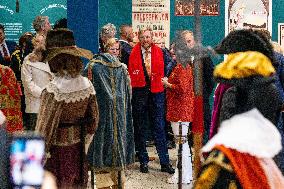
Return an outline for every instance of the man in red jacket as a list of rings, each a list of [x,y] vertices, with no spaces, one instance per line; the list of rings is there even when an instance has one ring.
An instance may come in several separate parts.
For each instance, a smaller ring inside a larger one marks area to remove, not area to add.
[[[161,171],[173,174],[174,170],[170,164],[165,133],[165,99],[164,88],[161,80],[164,76],[164,63],[162,50],[160,48],[153,44],[153,34],[150,28],[145,30],[141,30],[138,35],[140,42],[136,45],[134,47],[130,55],[128,67],[131,80],[131,84],[133,89],[132,107],[133,111],[133,119],[135,139],[136,146],[140,163],[140,171],[143,173],[148,173],[148,167],[149,157],[146,148],[146,117],[148,110],[150,113],[150,120],[153,127],[154,137],[156,148],[160,159]]]

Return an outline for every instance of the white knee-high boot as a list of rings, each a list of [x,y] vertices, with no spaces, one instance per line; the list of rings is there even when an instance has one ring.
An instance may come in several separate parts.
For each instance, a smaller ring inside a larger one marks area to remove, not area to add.
[[[186,184],[190,183],[193,179],[192,163],[191,159],[191,155],[188,143],[188,141],[182,145],[183,149],[182,154],[182,181],[185,185]],[[179,123],[177,122],[171,122],[171,124],[174,135],[179,135]],[[182,135],[185,135],[185,137],[188,133],[189,122],[182,122]],[[171,177],[168,180],[169,183],[178,183],[178,169],[176,168],[175,174]],[[178,150],[179,146],[177,144],[176,146],[176,150]],[[177,163],[176,166],[178,163],[177,161]]]

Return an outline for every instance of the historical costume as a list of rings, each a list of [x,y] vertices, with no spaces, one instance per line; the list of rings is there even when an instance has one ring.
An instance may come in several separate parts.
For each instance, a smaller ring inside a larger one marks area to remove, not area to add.
[[[202,149],[203,152],[210,152],[209,156],[203,164],[203,168],[199,177],[195,183],[195,189],[228,189],[232,188],[239,189],[250,189],[254,188],[263,189],[280,189],[284,187],[284,180],[283,176],[278,168],[272,158],[281,150],[281,137],[275,126],[256,109],[251,110],[234,116],[222,122],[219,131]],[[251,133],[253,133],[253,138]]]
[[[23,129],[23,124],[21,108],[21,94],[22,94],[20,86],[17,82],[15,75],[12,70],[8,67],[1,65],[0,66],[0,76],[1,80],[0,89],[0,109],[4,114],[6,117],[7,121],[6,130],[9,132],[22,131]]]
[[[222,102],[223,94],[232,86],[225,84],[221,84],[223,83],[219,84],[218,84],[215,90],[214,95],[214,99],[212,111],[212,116],[210,129],[209,138],[210,139],[216,134],[220,125],[219,119],[220,115],[220,113]]]
[[[284,102],[284,57],[282,54],[275,52],[274,53],[274,57],[278,64],[276,67],[276,80],[275,84],[279,92],[282,102],[283,104]],[[282,140],[282,146],[284,146],[284,117],[283,108],[282,108],[277,126],[279,132],[280,132]],[[281,151],[274,159],[277,165],[280,169],[283,175],[284,173],[284,150],[282,149]]]
[[[75,40],[73,36],[73,32],[69,30],[58,30],[49,31],[47,38],[47,55],[46,60],[55,74],[54,78],[42,92],[40,106],[36,128],[35,130],[39,132],[45,136],[46,148],[48,153],[47,160],[45,165],[46,169],[52,172],[56,176],[59,188],[86,187],[87,177],[87,170],[85,158],[85,144],[90,142],[98,123],[98,108],[96,98],[96,93],[92,84],[88,79],[79,74],[83,66],[81,59],[79,57],[91,58],[93,54],[89,51],[75,47]]]
[[[86,71],[95,88],[97,95],[98,105],[100,113],[99,125],[89,149],[88,156],[89,163],[96,172],[109,172],[114,173],[125,169],[127,165],[134,163],[134,138],[131,107],[131,91],[129,75],[126,66],[119,61],[118,58],[108,53],[101,53],[103,54],[96,55],[86,67]],[[114,185],[118,185],[114,178]]]
[[[211,152],[196,183],[196,188],[283,188],[283,179],[281,174],[272,159],[281,149],[281,139],[279,133],[275,127],[278,121],[279,113],[282,103],[280,99],[278,91],[274,83],[273,73],[275,75],[275,70],[272,64],[273,58],[273,52],[270,43],[263,40],[255,33],[250,30],[239,30],[230,33],[215,49],[219,54],[228,54],[228,57],[214,69],[214,76],[217,82],[230,85],[232,86],[224,92],[220,112],[220,120],[221,126],[218,132],[203,148],[203,152]]]

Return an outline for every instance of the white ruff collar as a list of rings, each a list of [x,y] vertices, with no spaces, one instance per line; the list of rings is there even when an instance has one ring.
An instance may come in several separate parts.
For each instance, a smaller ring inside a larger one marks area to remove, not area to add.
[[[202,148],[202,152],[208,152],[212,150],[216,145],[223,145],[228,148],[234,149],[242,153],[247,153],[258,158],[272,158],[279,153],[282,148],[281,143],[281,138],[280,134],[275,126],[267,119],[256,109],[253,109],[249,111],[241,114],[236,115],[229,119],[222,122],[219,130],[217,134]]]
[[[96,94],[96,93],[92,84],[90,80],[80,75],[79,77],[73,78],[69,76],[55,76],[55,78],[50,82],[46,88],[48,92],[53,93],[54,93],[56,101],[61,101],[63,100],[68,103],[71,102],[75,102],[87,98],[92,94]]]

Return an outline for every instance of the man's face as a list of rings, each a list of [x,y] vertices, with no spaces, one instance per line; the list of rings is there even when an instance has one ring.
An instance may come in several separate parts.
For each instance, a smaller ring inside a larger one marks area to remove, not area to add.
[[[128,42],[133,42],[134,35],[132,27],[127,27],[126,32],[126,37]]]
[[[151,46],[153,42],[153,38],[151,32],[152,31],[145,30],[147,31],[144,31],[141,35],[140,33],[139,39],[141,43],[141,46],[146,49],[149,49]]]
[[[3,42],[5,38],[5,34],[3,30],[1,28],[0,30],[0,43],[2,43]]]
[[[187,45],[189,48],[193,48],[195,44],[194,37],[191,33],[186,33],[184,37],[185,40]]]

